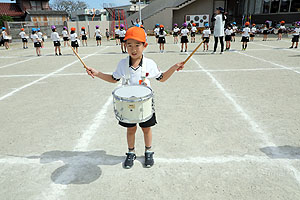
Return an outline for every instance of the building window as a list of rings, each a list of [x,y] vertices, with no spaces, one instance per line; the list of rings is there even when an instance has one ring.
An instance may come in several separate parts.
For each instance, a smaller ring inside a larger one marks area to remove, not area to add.
[[[291,4],[291,8],[290,12],[300,12],[300,0],[292,0]]]
[[[271,6],[270,13],[278,13],[279,9],[279,6],[280,0],[271,0]]]
[[[289,12],[290,0],[281,0],[280,12]]]
[[[269,13],[270,7],[270,0],[264,0],[263,5],[263,13]]]

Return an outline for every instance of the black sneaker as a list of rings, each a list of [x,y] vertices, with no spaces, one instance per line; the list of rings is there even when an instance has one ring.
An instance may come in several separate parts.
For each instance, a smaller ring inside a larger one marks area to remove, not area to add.
[[[124,167],[127,169],[129,169],[135,164],[133,163],[136,158],[136,157],[135,153],[134,153],[128,152],[130,153],[126,153],[127,156],[124,163]]]
[[[299,47],[295,46],[294,49],[295,47],[295,49]]]
[[[59,57],[60,56],[63,54],[59,53]]]
[[[288,48],[292,49],[294,47],[292,46]]]
[[[57,52],[56,54],[55,52],[55,56],[58,56]]]
[[[154,161],[153,156],[154,152],[145,152],[145,166],[148,168],[152,167],[154,165]]]

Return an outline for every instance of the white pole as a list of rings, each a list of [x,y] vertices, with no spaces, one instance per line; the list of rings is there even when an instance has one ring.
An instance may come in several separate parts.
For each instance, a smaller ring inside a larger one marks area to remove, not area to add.
[[[141,1],[139,0],[139,20],[140,24],[142,20],[141,17],[142,19],[141,14]]]

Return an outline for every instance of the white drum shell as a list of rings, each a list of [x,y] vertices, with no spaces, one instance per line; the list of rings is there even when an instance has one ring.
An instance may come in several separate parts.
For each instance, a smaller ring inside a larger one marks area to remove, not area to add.
[[[119,88],[118,88],[113,91],[114,103],[114,109],[115,115],[117,119],[118,120],[125,123],[140,123],[144,122],[148,120],[153,116],[154,110],[154,106],[153,93],[152,89],[146,86],[137,86],[140,87],[145,87],[149,88],[150,93],[146,96],[142,97],[134,97],[126,98],[116,95],[116,91],[121,88],[126,87],[132,87],[130,86],[123,86]]]

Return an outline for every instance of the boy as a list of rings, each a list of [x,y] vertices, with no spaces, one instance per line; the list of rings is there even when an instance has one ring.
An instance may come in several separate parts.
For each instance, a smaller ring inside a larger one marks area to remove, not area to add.
[[[116,25],[115,28],[115,35],[116,45],[120,45],[120,40],[119,33],[120,35],[120,30],[118,25]]]
[[[187,28],[187,23],[184,23],[183,25],[183,29],[182,29],[180,34],[181,36],[181,52],[183,52],[183,48],[185,44],[185,52],[187,52],[187,43],[189,42],[188,39],[189,30]]]
[[[126,53],[126,49],[125,42],[124,38],[125,38],[126,31],[125,28],[124,30],[125,26],[124,24],[121,24],[120,27],[119,35],[121,44],[121,47],[122,53]]]
[[[37,33],[37,29],[33,28],[32,30],[32,34],[31,38],[34,43],[34,47],[36,48],[36,52],[37,56],[41,56],[41,49],[40,51],[41,45],[41,41],[38,36]]]
[[[180,29],[178,28],[178,24],[174,24],[173,34],[174,40],[174,44],[177,44],[178,42],[178,37]]]
[[[52,31],[51,36],[51,38],[54,44],[55,50],[55,55],[58,56],[57,51],[57,50],[59,51],[59,55],[63,55],[61,54],[61,50],[60,45],[61,47],[60,41],[60,37],[58,33],[56,32],[56,28],[55,26],[51,26]]]
[[[37,34],[39,38],[39,39],[41,42],[41,48],[44,48],[44,40],[43,35],[40,28],[37,28]]]
[[[73,27],[72,26],[70,35],[71,45],[78,54],[78,48],[79,46],[77,38],[77,35],[75,31],[76,31],[76,28]]]
[[[27,49],[28,47],[28,41],[26,37],[27,36],[25,32],[24,33],[24,28],[21,28],[21,32],[19,34],[22,40],[23,45],[23,49]]]
[[[82,46],[84,46],[84,42],[85,43],[87,47],[87,34],[88,34],[85,29],[85,27],[82,27],[81,30],[81,36],[80,34],[82,41]]]
[[[235,37],[238,30],[238,27],[236,26],[236,22],[233,22],[232,25],[233,25],[232,28],[233,32],[232,35],[232,41],[235,42]]]
[[[156,43],[158,43],[159,35],[159,24],[156,24],[154,29],[154,33],[156,38]]]
[[[100,26],[96,25],[96,29],[95,32],[94,37],[96,37],[97,46],[99,46],[99,43],[101,47],[101,39],[102,37],[100,29],[99,31],[99,27]]]
[[[293,48],[293,47],[296,48],[298,47],[299,38],[300,32],[300,28],[298,27],[299,25],[296,21],[295,26],[295,27],[292,33],[293,36],[292,41],[292,46],[289,48]],[[294,43],[296,43],[295,47],[294,47]]]
[[[193,23],[192,25],[191,32],[191,43],[195,43],[195,38],[197,29],[196,24],[197,23]]]
[[[107,28],[106,30],[106,34],[105,32],[107,40],[108,41],[110,41],[110,34]]]
[[[146,70],[147,77],[143,83],[147,84],[150,88],[150,82],[147,78],[156,78],[158,81],[163,82],[169,79],[173,74],[177,70],[182,70],[184,66],[183,62],[172,66],[169,70],[164,73],[161,72],[154,61],[143,56],[143,52],[147,46],[145,34],[144,30],[138,27],[131,27],[127,32],[125,37],[126,45],[128,50],[129,58],[129,63],[127,63],[128,58],[122,59],[119,63],[116,71],[112,74],[105,74],[96,70],[92,68],[87,67],[87,72],[92,78],[97,77],[108,82],[117,83],[121,78],[124,85],[126,82],[130,85],[139,85],[142,77],[142,63],[145,63],[147,67]],[[151,150],[152,142],[152,132],[151,127],[156,124],[155,112],[151,119],[143,123],[139,124],[144,134],[145,148],[145,166],[149,167],[153,166],[154,162],[153,156],[154,152]],[[128,153],[126,153],[127,156],[124,163],[124,167],[129,170],[133,165],[136,158],[135,149],[135,135],[137,128],[136,124],[130,124],[119,122],[120,125],[127,128],[127,133]],[[126,75],[126,71],[130,73],[129,81],[126,81],[125,80]]]
[[[205,25],[205,30],[203,30],[202,36],[202,40],[206,40],[204,42],[204,49],[203,51],[205,51],[205,50],[208,51],[208,47],[210,46],[208,46],[211,33],[211,31],[209,27],[209,25],[207,22]],[[206,46],[206,50],[205,48]]]
[[[251,23],[247,22],[245,23],[245,27],[242,32],[242,40],[241,38],[242,46],[242,50],[243,50],[245,51],[247,47],[247,42],[249,42],[249,36],[250,30],[249,26],[250,24]]]

